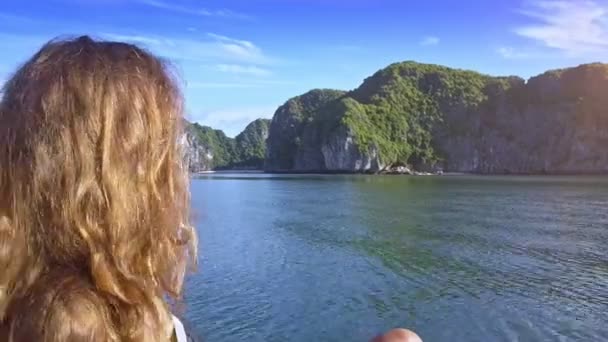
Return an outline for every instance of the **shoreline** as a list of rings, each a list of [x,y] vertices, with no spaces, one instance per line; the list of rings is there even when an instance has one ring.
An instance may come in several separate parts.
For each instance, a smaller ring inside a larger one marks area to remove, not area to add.
[[[496,176],[555,176],[608,176],[608,172],[578,172],[532,173],[486,173],[464,172],[451,172],[433,173],[412,171],[412,173],[373,173],[359,172],[337,171],[284,171],[246,170],[211,170],[192,172],[189,174],[194,175],[219,174],[257,174],[280,175],[357,175],[380,176],[489,176],[487,177]]]

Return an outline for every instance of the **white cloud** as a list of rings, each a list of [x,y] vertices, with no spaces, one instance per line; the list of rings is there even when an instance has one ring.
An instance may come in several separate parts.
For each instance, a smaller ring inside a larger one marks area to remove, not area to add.
[[[518,12],[533,20],[535,23],[515,28],[514,32],[520,36],[534,41],[543,47],[558,50],[571,57],[608,52],[608,6],[595,1],[585,0],[575,0],[545,1],[537,0],[531,2],[523,9]]]
[[[203,8],[191,8],[177,4],[168,2],[156,0],[135,0],[139,3],[149,6],[169,11],[188,14],[201,16],[208,17],[220,17],[240,19],[250,19],[250,16],[225,9],[215,10],[211,10]]]
[[[255,48],[254,44],[249,41],[236,39],[228,37],[223,35],[212,33],[207,33],[207,37],[208,36],[218,41],[219,41],[227,43],[232,43],[240,46],[244,46],[248,48]]]
[[[138,35],[124,35],[120,34],[104,33],[103,36],[108,39],[120,41],[124,41],[134,43],[139,43],[154,46],[162,45],[164,43],[169,43],[170,45],[170,40],[168,39],[163,40],[159,38],[154,38],[146,36]]]
[[[425,46],[431,46],[439,44],[440,40],[438,37],[434,36],[426,36],[420,41],[420,45]]]
[[[242,74],[257,76],[268,76],[272,74],[272,72],[266,69],[261,68],[256,66],[246,66],[234,64],[219,64],[215,66],[217,70],[225,73]]]
[[[214,40],[221,45],[223,49],[235,55],[238,55],[247,58],[255,57],[261,55],[261,49],[256,46],[250,41],[236,39],[213,33],[207,33],[207,36]]]
[[[500,47],[495,51],[503,57],[507,59],[521,59],[530,58],[532,55],[528,52],[521,51],[513,48],[511,47]]]
[[[268,106],[239,107],[216,110],[212,110],[196,115],[191,115],[191,120],[195,121],[202,125],[206,125],[214,128],[221,129],[229,136],[233,137],[242,131],[248,123],[259,118],[271,118],[278,106],[279,105],[272,105]]]
[[[267,65],[275,63],[276,59],[270,57],[265,54],[260,47],[249,41],[236,39],[212,33],[208,33],[205,39],[168,38],[155,36],[127,35],[109,33],[105,33],[102,37],[141,44],[154,52],[166,58],[178,60],[207,61],[218,60],[224,62],[235,62],[259,65]]]

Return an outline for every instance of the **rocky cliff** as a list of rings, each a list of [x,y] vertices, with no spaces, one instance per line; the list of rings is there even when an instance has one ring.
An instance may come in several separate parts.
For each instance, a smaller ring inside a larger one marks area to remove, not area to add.
[[[345,92],[327,89],[317,89],[291,99],[277,109],[270,125],[269,136],[267,143],[267,152],[265,164],[265,169],[273,171],[289,171],[294,170],[321,171],[326,170],[326,162],[321,150],[323,142],[328,138],[324,123],[331,120],[333,113],[324,109],[346,93]]]
[[[186,123],[185,133],[182,137],[181,143],[184,153],[185,162],[190,172],[199,172],[208,171],[213,168],[213,153],[210,146],[204,143],[197,133],[197,129],[192,123]]]
[[[261,169],[263,168],[266,151],[266,142],[269,133],[270,119],[257,119],[248,124],[244,130],[234,138],[236,157],[232,164],[232,168],[251,169]]]
[[[608,64],[589,64],[567,69],[550,71],[526,81],[517,77],[496,77],[434,65],[405,62],[389,66],[365,80],[359,88],[349,92],[330,90],[315,90],[289,100],[277,110],[270,126],[265,167],[267,171],[380,172],[400,165],[426,171],[493,173],[608,173],[608,152],[604,147],[608,141],[608,98],[603,94],[608,87]]]
[[[266,141],[270,123],[269,119],[257,119],[252,122],[238,135],[234,139],[226,136],[223,131],[206,126],[202,126],[197,123],[186,123],[185,133],[182,139],[186,161],[191,172],[199,172],[220,169],[262,169],[264,157],[266,152]]]

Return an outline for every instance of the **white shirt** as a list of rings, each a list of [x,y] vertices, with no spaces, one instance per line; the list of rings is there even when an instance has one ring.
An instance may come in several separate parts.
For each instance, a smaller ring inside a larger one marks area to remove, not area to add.
[[[186,333],[184,327],[182,323],[178,318],[173,315],[172,314],[172,318],[175,331],[175,334],[178,342],[186,342],[188,341]]]

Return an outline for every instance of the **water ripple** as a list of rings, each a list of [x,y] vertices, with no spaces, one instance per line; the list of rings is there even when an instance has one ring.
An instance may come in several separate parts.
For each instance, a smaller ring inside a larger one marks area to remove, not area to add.
[[[377,332],[396,326],[412,326],[428,341],[608,341],[608,252],[605,248],[608,236],[608,179],[595,177],[580,178],[566,177],[414,177],[221,175],[193,181],[193,201],[196,209],[204,214],[198,228],[201,236],[202,271],[187,282],[187,317],[207,341],[331,341],[335,340],[366,341]]]

